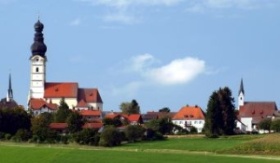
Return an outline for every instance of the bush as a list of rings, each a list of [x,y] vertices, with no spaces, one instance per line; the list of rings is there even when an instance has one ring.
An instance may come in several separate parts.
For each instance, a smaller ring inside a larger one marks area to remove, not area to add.
[[[113,126],[105,126],[104,129],[101,134],[100,137],[99,145],[102,146],[112,147],[113,146],[117,146],[121,144],[122,138],[121,133]]]
[[[5,137],[5,140],[10,140],[12,137],[12,135],[8,133],[6,133],[4,137]]]
[[[271,128],[273,130],[275,131],[273,132],[280,132],[280,119],[274,121],[272,121]]]
[[[31,138],[31,133],[25,129],[19,129],[16,133],[14,137],[14,141],[29,141],[27,140]]]
[[[99,140],[99,135],[97,131],[98,130],[87,129],[83,129],[83,130],[77,133],[73,136],[76,143],[84,145],[96,145],[97,147]]]
[[[142,139],[144,134],[145,130],[142,126],[134,125],[131,125],[127,126],[124,132],[126,137],[129,142],[134,142],[134,141]]]
[[[195,134],[199,133],[197,132],[197,128],[196,128],[192,126],[190,129],[190,133]]]

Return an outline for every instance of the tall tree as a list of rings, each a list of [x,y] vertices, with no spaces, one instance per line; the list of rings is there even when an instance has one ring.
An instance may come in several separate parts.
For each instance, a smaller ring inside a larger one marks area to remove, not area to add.
[[[120,108],[122,112],[122,113],[127,114],[139,114],[140,112],[140,107],[138,103],[134,98],[131,102],[125,102],[121,103]]]
[[[171,110],[167,107],[163,107],[165,108],[159,109],[159,112],[164,112],[169,113],[170,111]]]
[[[223,134],[227,135],[231,135],[234,134],[234,130],[236,126],[235,122],[236,118],[234,103],[234,98],[232,97],[232,93],[230,89],[227,87],[226,87],[222,89],[220,88],[218,93],[219,93],[220,98],[220,102],[222,111],[223,120],[223,124],[222,128]]]
[[[65,100],[63,97],[60,102],[59,108],[58,109],[55,115],[55,122],[63,123],[67,121],[66,120],[71,111],[70,112],[69,107],[65,101]]]
[[[223,88],[221,88],[217,91],[213,92],[208,102],[206,116],[206,121],[205,128],[206,136],[211,137],[216,137],[223,134],[226,135],[230,135],[234,133],[236,116],[233,103],[234,103],[234,99],[232,96],[231,90],[227,87]]]
[[[205,123],[205,132],[207,137],[217,137],[220,133],[220,125],[222,122],[222,115],[220,111],[219,113],[220,108],[220,104],[219,97],[217,92],[213,92],[209,99],[207,107]]]
[[[67,124],[68,124],[68,128],[70,133],[74,133],[79,131],[82,130],[82,126],[84,125],[83,117],[77,112],[70,112],[66,120]]]

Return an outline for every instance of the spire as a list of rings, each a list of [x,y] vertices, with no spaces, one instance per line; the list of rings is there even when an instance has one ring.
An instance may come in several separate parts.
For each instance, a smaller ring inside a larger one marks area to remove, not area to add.
[[[34,42],[31,46],[31,48],[32,56],[37,55],[38,55],[45,58],[45,54],[47,50],[47,46],[44,43],[44,39],[42,31],[43,31],[44,26],[40,21],[38,17],[38,21],[35,23],[34,28],[35,29]]]
[[[13,100],[13,94],[12,85],[11,76],[11,72],[9,75],[9,82],[7,96],[7,100],[6,98],[7,102],[8,102],[12,100]]]
[[[243,82],[243,79],[241,79],[241,82],[239,92],[239,96],[241,93],[245,94]]]

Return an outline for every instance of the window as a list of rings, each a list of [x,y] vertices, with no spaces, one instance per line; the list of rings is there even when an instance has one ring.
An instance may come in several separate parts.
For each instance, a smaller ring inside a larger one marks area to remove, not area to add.
[[[36,68],[36,72],[39,72],[39,68],[37,66]]]

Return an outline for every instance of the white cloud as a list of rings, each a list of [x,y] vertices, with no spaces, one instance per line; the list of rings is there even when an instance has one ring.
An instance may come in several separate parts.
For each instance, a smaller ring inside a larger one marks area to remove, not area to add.
[[[170,85],[182,84],[187,83],[195,78],[202,73],[205,72],[205,61],[196,58],[188,57],[177,59],[176,59],[165,65],[164,65],[157,67],[152,67],[153,63],[155,63],[156,59],[150,54],[144,54],[132,58],[131,60],[132,66],[131,64],[131,69],[135,71],[140,73],[140,75],[146,79],[146,82],[151,81],[157,84]]]
[[[194,79],[199,75],[205,71],[205,62],[202,60],[196,58],[186,57],[187,58],[177,59],[172,61],[168,64],[161,67],[152,69],[149,71],[147,73],[148,78],[155,81],[157,83],[167,85],[182,84],[187,83]]]
[[[71,27],[72,26],[79,26],[81,23],[81,19],[79,18],[77,18],[75,19],[70,22]]]
[[[187,6],[187,11],[192,12],[204,12],[208,10],[227,9],[246,9],[244,10],[257,9],[263,7],[272,6],[270,5],[274,2],[276,2],[276,0],[188,0],[192,2],[190,3],[188,3]]]
[[[140,21],[133,16],[129,15],[124,12],[115,12],[117,13],[112,13],[108,14],[103,17],[103,20],[107,22],[118,22],[126,24],[134,24],[139,22]]]
[[[141,5],[148,6],[154,6],[159,5],[168,6],[176,4],[184,0],[79,0],[85,2],[89,2],[94,5],[102,5],[119,8],[124,8],[132,6],[137,6]]]

